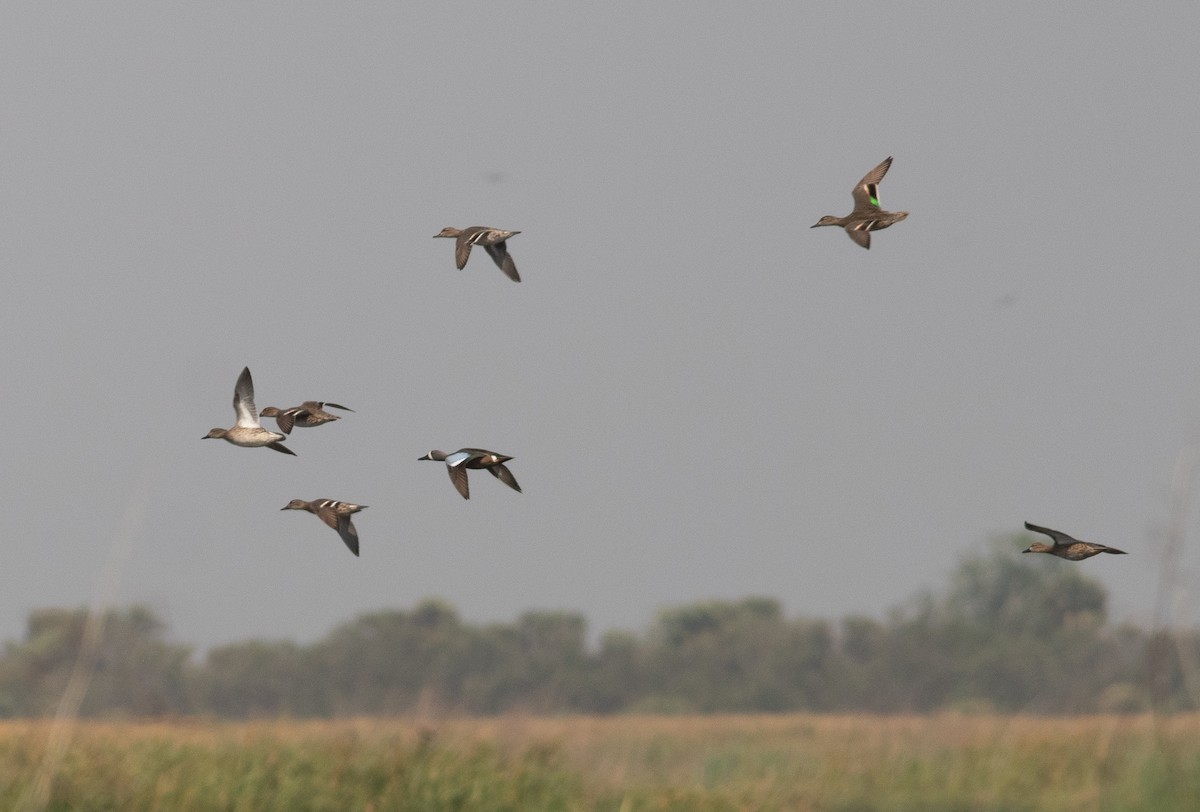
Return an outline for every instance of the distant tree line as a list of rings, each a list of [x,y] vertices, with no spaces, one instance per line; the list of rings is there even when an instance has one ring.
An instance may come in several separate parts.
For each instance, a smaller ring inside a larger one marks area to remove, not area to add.
[[[509,624],[464,624],[452,606],[430,599],[411,609],[364,614],[308,646],[285,641],[247,641],[216,647],[196,663],[188,646],[167,642],[163,624],[143,606],[111,612],[81,713],[88,715],[210,714],[222,717],[387,715],[417,712],[476,714],[529,713],[924,712],[946,709],[1047,713],[1196,709],[1200,676],[1200,633],[1151,634],[1133,626],[1111,627],[1105,623],[1106,592],[1079,567],[1055,560],[1022,558],[1009,543],[963,561],[943,596],[923,595],[881,620],[856,615],[837,621],[784,617],[778,602],[768,598],[707,602],[667,609],[643,635],[614,631],[590,648],[581,614],[531,611]],[[80,648],[86,610],[44,609],[30,615],[24,641],[6,644],[0,663],[0,716],[37,716],[54,712]]]

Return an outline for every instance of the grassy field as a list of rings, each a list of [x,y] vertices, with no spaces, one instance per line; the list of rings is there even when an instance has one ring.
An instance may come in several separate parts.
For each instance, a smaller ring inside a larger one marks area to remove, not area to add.
[[[474,810],[609,810],[619,812],[646,810],[1167,810],[1195,808],[1200,794],[1200,716],[1047,718],[962,715],[895,717],[790,715],[776,716],[541,718],[224,722],[181,720],[169,722],[83,722],[76,726],[43,800],[30,793],[50,735],[51,722],[0,722],[0,808],[63,810]]]

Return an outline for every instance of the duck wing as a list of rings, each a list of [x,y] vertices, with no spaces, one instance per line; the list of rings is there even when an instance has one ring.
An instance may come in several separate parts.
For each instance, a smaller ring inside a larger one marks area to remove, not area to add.
[[[846,233],[854,242],[864,248],[869,250],[871,241],[869,229],[865,228],[859,228],[852,226],[845,229]]]
[[[330,402],[311,402],[311,401],[304,404],[306,406],[310,406],[315,405],[317,408],[322,409],[327,406],[330,407],[351,412],[355,411],[348,407]]]
[[[250,370],[246,366],[241,373],[237,381],[233,398],[233,406],[236,416],[236,426],[248,428],[260,426],[256,407],[254,401],[254,389]]]
[[[467,263],[473,242],[476,235],[464,232],[456,238],[455,255],[457,269],[461,271]]]
[[[518,492],[522,491],[514,476],[503,463],[498,463],[487,468],[494,476],[502,482]]]
[[[278,413],[275,417],[278,428],[286,435],[290,435],[294,427],[298,409],[288,409]]]
[[[1024,525],[1026,529],[1046,535],[1053,539],[1056,545],[1072,545],[1080,541],[1063,532],[1032,524],[1026,521]]]
[[[889,157],[864,176],[852,191],[855,206],[854,211],[859,212],[878,210],[880,206],[877,185],[883,179],[891,165],[892,157]]]
[[[464,499],[469,499],[469,486],[467,470],[464,466],[458,465],[447,465],[447,469],[451,480],[455,487]]]
[[[501,241],[493,244],[484,244],[485,249],[497,265],[512,281],[517,282],[521,281],[514,262],[507,250],[505,241]]]
[[[343,514],[338,517],[335,527],[341,538],[348,548],[355,556],[359,556],[359,541],[357,531],[352,522],[350,514]]]

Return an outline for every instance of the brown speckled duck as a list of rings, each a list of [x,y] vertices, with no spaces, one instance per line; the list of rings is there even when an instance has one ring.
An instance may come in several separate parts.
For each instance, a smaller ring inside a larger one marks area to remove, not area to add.
[[[314,514],[336,531],[349,549],[355,556],[359,556],[359,541],[357,531],[350,518],[353,514],[366,508],[368,506],[327,499],[307,501],[293,498],[282,510],[304,510]]]
[[[1049,536],[1055,542],[1051,545],[1040,542],[1034,542],[1022,553],[1047,553],[1070,561],[1080,561],[1100,553],[1119,554],[1126,554],[1125,551],[1095,543],[1078,540],[1062,532],[1034,525],[1026,521],[1024,525],[1026,529]]]
[[[294,455],[296,454],[279,442],[285,439],[285,435],[269,431],[261,426],[254,402],[254,389],[249,367],[243,369],[236,383],[233,404],[237,419],[235,425],[230,429],[213,428],[202,439],[224,439],[232,444],[244,447],[267,447],[285,454]]]
[[[468,260],[472,246],[477,244],[482,246],[506,275],[514,282],[521,281],[514,262],[506,247],[506,240],[521,231],[510,231],[480,226],[473,226],[462,230],[452,227],[446,227],[433,238],[452,238],[456,240],[455,252],[456,266],[460,271],[464,268]]]
[[[887,172],[893,160],[890,156],[860,180],[852,191],[855,206],[851,213],[844,217],[829,215],[824,216],[810,228],[825,226],[842,226],[852,241],[869,250],[871,241],[870,232],[884,229],[895,223],[902,221],[908,216],[908,212],[890,212],[880,209],[877,187]]]
[[[323,407],[327,407],[353,412],[352,409],[330,402],[307,401],[298,406],[285,409],[280,409],[276,407],[264,407],[259,416],[265,418],[271,417],[275,419],[279,428],[285,435],[289,435],[294,427],[314,427],[341,419],[340,416],[325,411]]]

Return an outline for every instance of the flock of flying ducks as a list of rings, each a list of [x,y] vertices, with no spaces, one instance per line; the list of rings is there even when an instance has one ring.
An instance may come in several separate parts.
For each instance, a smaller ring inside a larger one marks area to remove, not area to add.
[[[236,383],[233,402],[237,422],[231,429],[213,428],[204,438],[223,439],[241,447],[263,447],[294,456],[294,452],[282,443],[295,427],[316,427],[341,418],[326,411],[326,407],[353,412],[347,407],[330,402],[306,401],[299,406],[284,409],[265,407],[260,417],[274,417],[282,434],[263,428],[254,401],[254,389],[249,367],[243,369]],[[880,207],[878,187],[893,162],[890,156],[860,179],[852,190],[854,209],[844,217],[825,215],[811,227],[840,226],[854,242],[865,249],[870,249],[870,232],[882,230],[907,218],[907,211],[889,212]],[[418,459],[444,462],[454,486],[464,499],[469,499],[468,469],[484,469],[519,493],[521,488],[505,464],[513,457],[483,449],[463,448],[449,453],[434,449]],[[461,271],[467,263],[473,245],[480,245],[510,280],[521,282],[515,263],[507,249],[506,240],[521,232],[474,225],[465,229],[447,227],[433,237],[455,239],[455,266]],[[368,506],[328,499],[306,500],[294,499],[281,510],[303,510],[314,514],[336,531],[353,554],[359,556],[359,539],[350,517]],[[1100,553],[1125,554],[1122,550],[1076,539],[1062,532],[1024,522],[1027,529],[1050,537],[1053,543],[1033,542],[1023,553],[1047,553],[1070,561],[1079,561]]]
[[[250,369],[245,367],[235,383],[233,403],[236,419],[233,428],[212,428],[203,439],[222,439],[240,447],[266,447],[284,454],[296,456],[283,442],[295,427],[315,427],[337,420],[341,417],[326,411],[326,407],[352,412],[350,408],[332,402],[306,401],[299,406],[283,409],[269,406],[258,412],[254,399],[254,387]],[[463,448],[452,453],[434,449],[418,459],[445,462],[452,483],[464,499],[469,499],[468,468],[485,470],[519,493],[521,489],[514,476],[505,465],[513,457],[478,448]],[[507,251],[506,239],[521,232],[474,226],[464,229],[447,227],[434,237],[454,238],[456,265],[460,271],[465,267],[473,245],[481,245],[506,275],[514,282],[521,282],[515,263]],[[369,506],[331,499],[293,500],[281,510],[303,510],[314,514],[337,532],[350,551],[359,557],[359,538],[351,516]],[[274,418],[281,433],[271,431],[261,426],[260,417]]]
[[[299,406],[283,409],[268,406],[262,410],[261,417],[274,417],[282,434],[262,427],[254,399],[254,388],[251,372],[247,366],[240,374],[235,385],[233,404],[236,417],[235,425],[228,429],[213,427],[203,439],[222,439],[240,447],[266,447],[285,454],[296,456],[294,452],[282,443],[295,427],[314,427],[338,420],[340,416],[325,411],[325,406],[352,412],[348,407],[328,402],[306,401]],[[469,499],[468,468],[488,470],[499,480],[520,493],[521,487],[504,463],[514,458],[483,449],[464,448],[451,453],[433,450],[418,459],[445,462],[451,481],[464,499]],[[304,500],[293,499],[282,510],[303,510],[314,514],[337,532],[354,556],[359,556],[359,538],[351,516],[369,506],[329,499]]]

